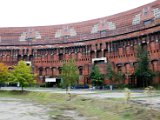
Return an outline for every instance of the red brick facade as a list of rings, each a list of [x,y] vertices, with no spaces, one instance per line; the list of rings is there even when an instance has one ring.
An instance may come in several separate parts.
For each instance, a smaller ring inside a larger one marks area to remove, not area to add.
[[[125,82],[128,83],[134,82],[132,81],[129,76],[132,75],[135,69],[136,62],[135,51],[136,46],[140,44],[146,44],[149,55],[150,61],[150,68],[154,71],[160,72],[160,1],[158,0],[154,2],[129,11],[106,17],[83,22],[69,24],[48,26],[26,27],[0,28],[0,61],[5,63],[10,66],[15,64],[22,59],[26,61],[31,62],[34,72],[34,73],[38,74],[38,78],[39,82],[43,82],[45,77],[53,77],[58,78],[60,73],[63,62],[71,58],[75,59],[80,75],[79,79],[79,83],[90,83],[88,76],[90,72],[90,69],[93,63],[93,60],[98,61],[103,61],[104,63],[100,64],[100,71],[105,74],[105,62],[111,62],[114,70],[117,71],[119,68],[124,74],[126,79]],[[154,84],[160,84],[160,76],[154,78]],[[110,82],[109,80],[105,80],[106,84]]]

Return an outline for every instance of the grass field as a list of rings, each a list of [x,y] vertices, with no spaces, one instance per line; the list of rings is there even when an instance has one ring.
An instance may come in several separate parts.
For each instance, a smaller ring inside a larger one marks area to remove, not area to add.
[[[145,107],[146,106],[139,105],[131,102],[127,103],[122,99],[94,99],[81,97],[78,95],[72,95],[72,99],[69,101],[67,101],[67,95],[65,94],[46,93],[42,92],[26,92],[22,93],[18,91],[0,91],[0,97],[11,98],[15,98],[22,99],[25,101],[34,103],[46,106],[49,110],[48,114],[50,119],[51,120],[160,120],[160,111]]]

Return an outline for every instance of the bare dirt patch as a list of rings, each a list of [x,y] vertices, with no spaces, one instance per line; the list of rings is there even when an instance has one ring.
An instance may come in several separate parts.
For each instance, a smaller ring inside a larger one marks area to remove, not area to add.
[[[132,100],[131,101],[135,103],[143,105],[150,108],[155,109],[160,111],[160,97],[147,97],[143,98],[139,98]]]
[[[36,105],[32,103],[26,102],[20,99],[10,98],[0,98],[0,120],[48,120],[49,118],[49,116],[47,114],[48,110],[44,107],[46,106],[40,105]]]
[[[26,101],[22,99],[10,98],[6,97],[8,98],[0,98],[0,120],[89,120],[84,116],[78,113],[75,108],[74,108],[67,106],[58,106],[55,104],[51,104],[51,106],[35,103],[31,101]],[[51,115],[48,113],[52,110],[55,111],[60,110],[60,113],[55,115]]]

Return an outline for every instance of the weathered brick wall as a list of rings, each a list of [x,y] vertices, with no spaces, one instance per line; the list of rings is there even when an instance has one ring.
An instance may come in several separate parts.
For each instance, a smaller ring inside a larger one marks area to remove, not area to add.
[[[60,73],[63,62],[67,62],[70,58],[75,59],[76,65],[79,69],[79,73],[82,69],[82,75],[80,75],[80,83],[88,81],[89,77],[90,70],[90,66],[92,66],[92,58],[99,58],[103,57],[107,59],[107,61],[111,63],[115,71],[121,70],[126,76],[126,79],[128,79],[127,75],[133,74],[136,64],[136,47],[141,44],[146,44],[149,55],[150,61],[150,68],[154,71],[160,71],[160,18],[155,18],[152,10],[156,8],[160,8],[160,2],[157,0],[157,1],[126,12],[125,12],[111,16],[84,22],[62,25],[47,26],[33,27],[11,28],[0,28],[0,61],[5,63],[11,66],[15,64],[20,60],[31,61],[34,73],[38,74],[38,78],[44,78],[44,76],[53,77],[58,77]],[[141,14],[141,18],[140,23],[136,25],[132,25],[132,21],[136,14]],[[101,22],[107,25],[110,24],[115,24],[116,26],[115,30],[110,30],[108,25],[104,31],[105,26],[102,26]],[[64,34],[64,29],[68,29],[63,36],[62,32],[60,38],[55,38],[56,30],[62,31]],[[101,64],[99,65],[101,73],[105,74],[106,70],[106,64]],[[97,24],[98,33],[91,33],[92,27]],[[160,83],[160,77],[156,77],[154,81],[156,83]],[[70,36],[70,32],[72,29],[72,32],[76,31],[76,36]],[[144,8],[147,9],[147,14],[142,13]],[[151,20],[147,24],[144,22],[147,20]],[[106,84],[111,81],[106,80]],[[32,33],[28,35],[28,31]],[[38,79],[42,82],[42,79]],[[26,39],[21,39],[24,37]]]

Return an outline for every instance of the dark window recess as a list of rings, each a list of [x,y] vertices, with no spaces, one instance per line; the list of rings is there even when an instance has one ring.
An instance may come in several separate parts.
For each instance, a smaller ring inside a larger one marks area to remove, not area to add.
[[[63,73],[62,72],[62,68],[59,68],[59,74]]]
[[[79,75],[82,75],[83,71],[83,69],[81,68],[79,68]]]
[[[59,60],[63,60],[63,54],[59,54]]]
[[[121,66],[117,66],[118,71],[122,71],[122,67]]]
[[[27,55],[29,51],[29,50],[27,48],[26,53]]]
[[[104,62],[104,60],[97,60],[99,61],[94,61],[94,64],[103,64]]]
[[[65,40],[69,38],[68,34],[67,36],[66,34],[64,37]]]
[[[100,49],[102,49],[102,43],[100,43]]]
[[[24,54],[25,53],[25,49],[23,49],[22,53]]]
[[[108,32],[105,30],[104,30],[100,31],[101,36],[102,35],[104,35]]]
[[[101,51],[97,51],[97,56],[95,57],[99,58],[102,57],[102,52]]]
[[[106,49],[108,49],[108,43],[106,43]]]
[[[147,25],[152,23],[152,20],[151,19],[143,21],[144,25]]]
[[[39,71],[39,75],[42,76],[43,70],[41,68]]]
[[[95,44],[96,50],[98,48],[98,44]]]
[[[30,64],[28,63],[25,65],[30,66]]]

